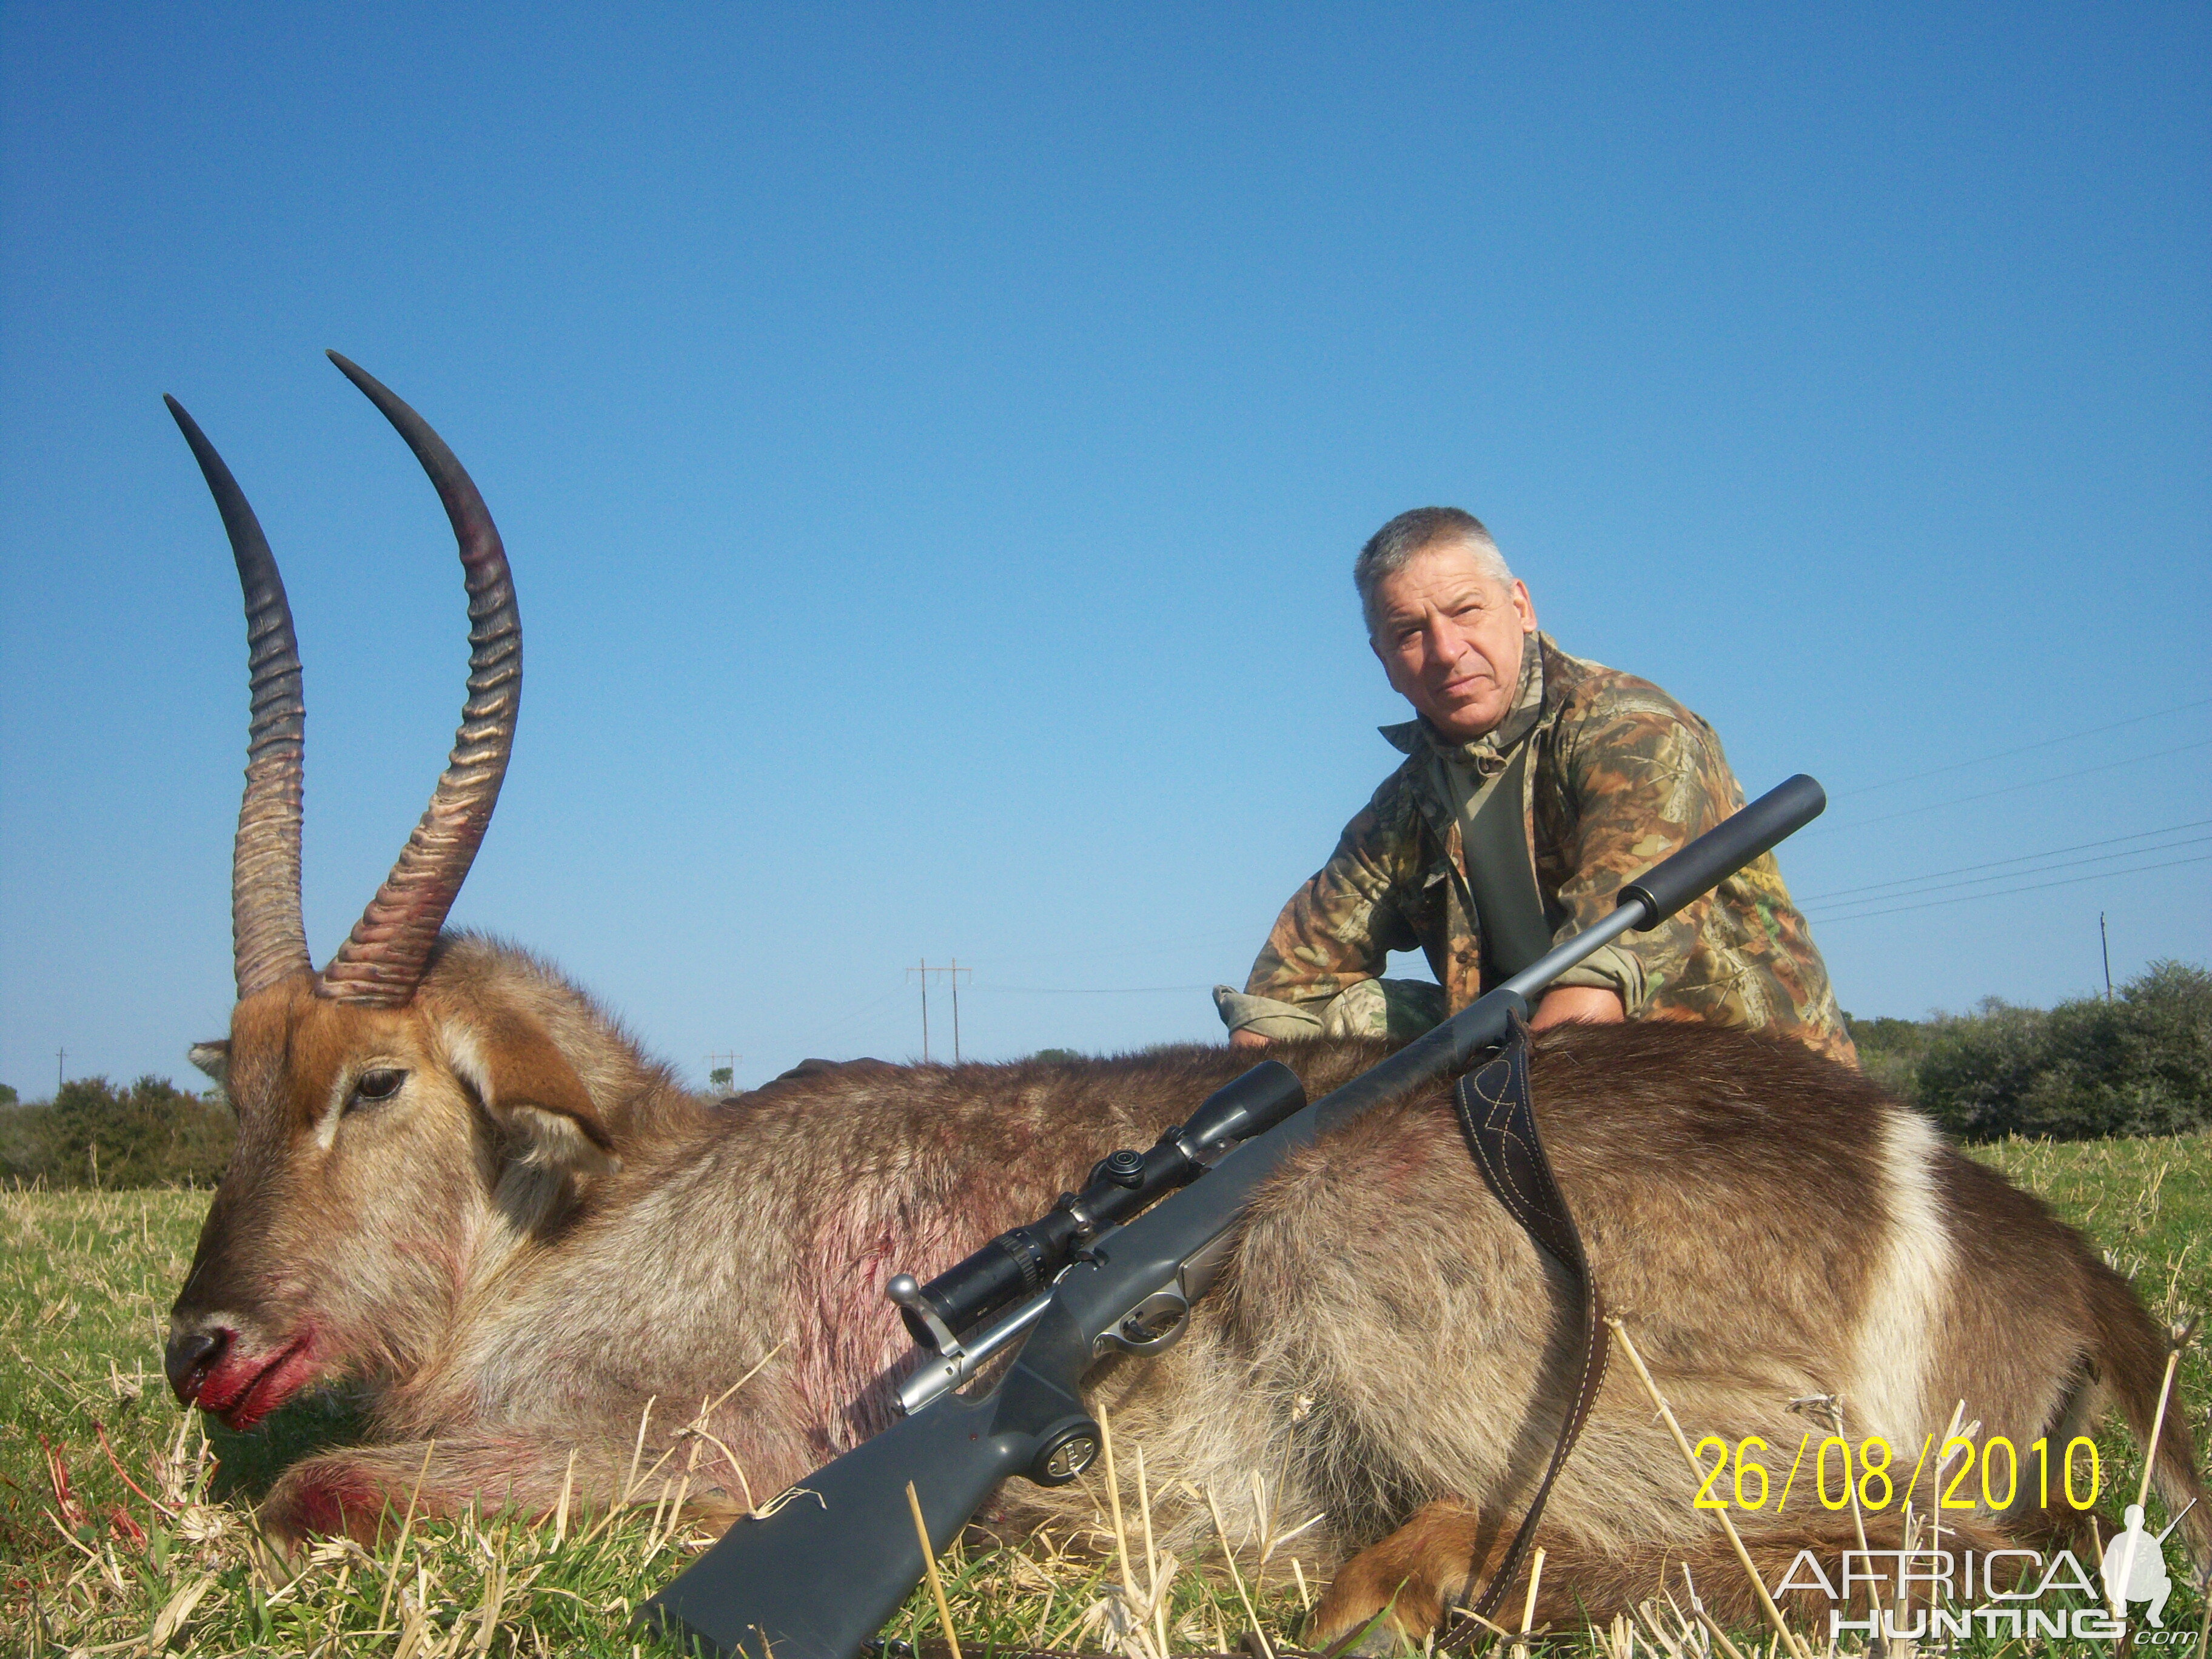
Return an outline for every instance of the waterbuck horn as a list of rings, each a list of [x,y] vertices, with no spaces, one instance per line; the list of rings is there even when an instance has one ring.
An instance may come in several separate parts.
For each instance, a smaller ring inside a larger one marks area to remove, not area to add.
[[[238,996],[241,1000],[312,966],[303,929],[300,890],[304,744],[304,708],[301,664],[287,598],[275,560],[253,512],[227,466],[197,424],[173,398],[164,398],[210,489],[230,540],[243,592],[249,644],[251,708],[247,767],[234,851],[233,908],[234,966]]]
[[[469,599],[471,650],[466,701],[452,754],[427,808],[387,878],[317,982],[318,995],[352,1003],[392,1006],[409,1000],[488,827],[510,757],[522,678],[520,617],[502,544],[479,493],[452,452],[415,410],[344,356],[331,351],[331,359],[375,404],[410,446],[436,489],[455,532]]]

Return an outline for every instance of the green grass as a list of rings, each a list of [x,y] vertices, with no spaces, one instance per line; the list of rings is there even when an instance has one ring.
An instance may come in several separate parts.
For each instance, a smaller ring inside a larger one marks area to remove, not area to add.
[[[198,1654],[634,1654],[629,1613],[708,1540],[647,1506],[609,1522],[575,1516],[563,1534],[496,1516],[416,1527],[374,1553],[333,1540],[293,1564],[278,1560],[254,1534],[250,1504],[289,1462],[358,1431],[358,1412],[343,1389],[296,1400],[251,1434],[237,1434],[175,1405],[159,1370],[168,1305],[183,1279],[208,1199],[206,1192],[0,1192],[0,1654],[19,1632],[22,1652],[132,1651],[158,1632],[173,1650]],[[943,1565],[961,1635],[975,1648],[1098,1642],[1109,1559],[1047,1535],[1014,1548],[963,1547]],[[1248,1622],[1232,1587],[1170,1564],[1170,1629],[1176,1652],[1225,1649]],[[1286,1553],[1270,1561],[1258,1590],[1270,1632],[1294,1625],[1301,1605]],[[934,1601],[919,1591],[886,1634],[919,1644],[938,1639]],[[1128,1526],[1144,1571],[1133,1488]]]
[[[315,1655],[633,1655],[629,1615],[703,1540],[648,1506],[609,1521],[573,1516],[565,1531],[492,1516],[416,1527],[371,1553],[333,1541],[289,1564],[275,1558],[253,1533],[250,1502],[293,1457],[357,1432],[357,1412],[343,1390],[296,1401],[253,1433],[237,1436],[177,1407],[160,1375],[167,1308],[187,1267],[205,1192],[0,1192],[0,1652],[144,1652],[155,1637],[171,1652]],[[2212,1304],[2212,1135],[2158,1141],[1999,1143],[1974,1150],[2084,1228],[2133,1279],[2154,1315],[2178,1325]],[[966,1548],[944,1564],[963,1646],[978,1658],[991,1647],[1102,1647],[1115,1611],[1106,1586],[1121,1577],[1103,1513],[1090,1536]],[[1204,1573],[1170,1563],[1169,1649],[1178,1654],[1234,1648],[1249,1621],[1236,1586],[1212,1563]],[[1270,1557],[1253,1592],[1269,1640],[1294,1646],[1302,1601],[1291,1542]],[[2173,1407],[2209,1444],[2212,1370],[2201,1341],[2185,1357]],[[2137,1455],[2124,1431],[2112,1424],[2098,1437],[2109,1461],[2103,1508],[2110,1517],[2133,1495]],[[925,1589],[913,1597],[887,1634],[920,1644],[939,1640],[934,1606]],[[1121,1472],[1135,1580],[1148,1580],[1127,1449]],[[1555,1649],[1627,1659],[1625,1630],[1554,1643]],[[2194,1632],[2201,1605],[2178,1577],[2166,1623]],[[1711,1644],[1668,1627],[1679,1659],[1708,1659]],[[1965,1651],[1996,1659],[2001,1644],[1975,1640]]]

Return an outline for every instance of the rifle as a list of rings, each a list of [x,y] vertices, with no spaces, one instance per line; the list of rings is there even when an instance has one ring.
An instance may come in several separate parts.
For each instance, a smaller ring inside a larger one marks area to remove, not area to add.
[[[1018,1473],[1047,1486],[1069,1483],[1091,1464],[1101,1437],[1079,1392],[1084,1374],[1109,1351],[1154,1353],[1173,1343],[1228,1256],[1249,1192],[1291,1152],[1382,1101],[1464,1068],[1476,1054],[1502,1041],[1534,991],[1626,932],[1650,929],[1817,817],[1826,803],[1820,784],[1799,774],[1620,890],[1614,910],[1374,1067],[1310,1106],[1289,1068],[1268,1060],[1226,1086],[1147,1152],[1118,1152],[1099,1164],[1083,1194],[1067,1195],[1041,1221],[1010,1231],[925,1287],[902,1273],[886,1288],[927,1357],[900,1388],[905,1419],[809,1475],[758,1518],[744,1518],[638,1612],[693,1651],[756,1659],[854,1659],[921,1582],[926,1565],[905,1492],[916,1492],[933,1553],[946,1548],[1001,1480]],[[986,1362],[1026,1334],[1027,1340],[995,1388],[976,1398],[953,1392]]]

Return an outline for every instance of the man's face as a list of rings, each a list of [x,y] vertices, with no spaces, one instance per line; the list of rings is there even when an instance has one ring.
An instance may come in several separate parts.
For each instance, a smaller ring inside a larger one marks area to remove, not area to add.
[[[1505,717],[1518,686],[1525,636],[1537,630],[1536,617],[1526,587],[1518,579],[1505,586],[1487,576],[1464,543],[1447,542],[1424,548],[1375,588],[1376,626],[1370,642],[1391,683],[1439,732],[1455,742],[1468,742],[1495,729]]]

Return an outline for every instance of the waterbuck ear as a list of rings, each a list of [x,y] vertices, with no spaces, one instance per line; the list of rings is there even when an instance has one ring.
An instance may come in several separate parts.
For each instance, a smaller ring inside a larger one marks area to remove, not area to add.
[[[440,1024],[450,1066],[473,1089],[495,1119],[528,1144],[527,1161],[582,1174],[610,1174],[622,1166],[612,1138],[577,1072],[537,1021],[518,1012],[474,1010],[448,1017]]]
[[[193,1043],[188,1050],[190,1062],[220,1085],[227,1086],[231,1044],[225,1039]]]

